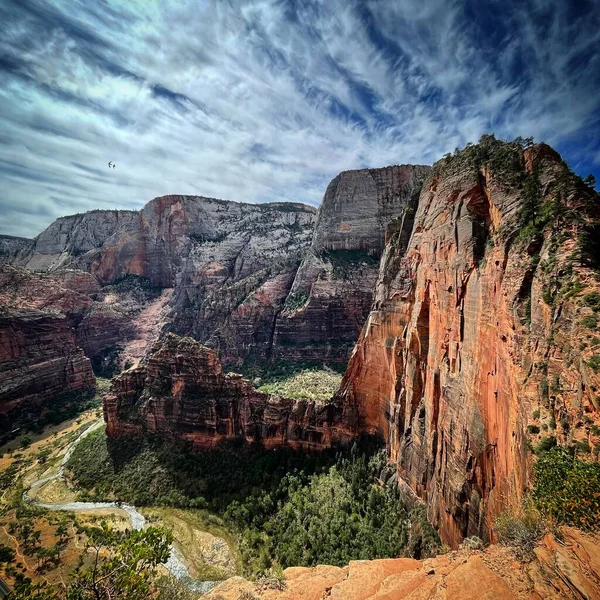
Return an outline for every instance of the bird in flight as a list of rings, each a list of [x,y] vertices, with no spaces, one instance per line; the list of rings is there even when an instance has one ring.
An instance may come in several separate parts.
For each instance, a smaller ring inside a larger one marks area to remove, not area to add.
[[[108,167],[113,169],[116,168],[116,164],[115,164],[111,161],[108,162]]]

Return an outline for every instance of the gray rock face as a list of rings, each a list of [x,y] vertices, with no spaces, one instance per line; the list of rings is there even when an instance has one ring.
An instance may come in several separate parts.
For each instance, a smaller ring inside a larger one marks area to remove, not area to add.
[[[367,169],[343,172],[330,183],[324,196],[311,245],[296,276],[284,310],[278,318],[275,330],[273,356],[284,360],[324,360],[345,363],[370,310],[374,286],[377,278],[378,264],[385,242],[385,230],[392,220],[400,218],[409,232],[423,182],[430,171],[430,167],[405,165],[376,169]]]
[[[58,219],[34,240],[4,241],[4,260],[31,270],[54,273],[70,268],[89,272],[105,287],[130,275],[144,277],[155,287],[173,289],[161,328],[182,335],[188,335],[216,349],[223,363],[236,366],[248,361],[263,364],[276,360],[345,362],[369,311],[387,224],[396,217],[412,222],[412,212],[428,167],[400,166],[345,172],[334,179],[326,191],[320,211],[301,204],[281,203],[254,205],[193,196],[165,196],[154,199],[140,211],[97,211]],[[138,336],[128,321],[129,312],[107,302],[107,306],[96,306],[79,333],[79,344],[92,356],[118,345],[120,332],[129,340]]]

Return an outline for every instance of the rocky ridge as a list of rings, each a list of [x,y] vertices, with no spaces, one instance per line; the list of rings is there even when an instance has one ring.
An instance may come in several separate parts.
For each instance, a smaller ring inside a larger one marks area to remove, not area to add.
[[[66,396],[94,390],[95,380],[89,360],[76,344],[74,333],[66,316],[58,312],[42,311],[35,309],[18,309],[2,307],[0,315],[0,434],[5,434],[17,429],[22,424],[52,409],[52,401]]]
[[[192,339],[169,334],[153,345],[144,364],[128,370],[113,380],[111,391],[104,399],[104,412],[108,436],[156,433],[186,439],[201,447],[214,447],[225,438],[241,438],[250,443],[260,443],[267,447],[286,445],[296,448],[317,449],[347,441],[355,435],[356,414],[351,410],[334,404],[305,400],[294,400],[259,392],[246,380],[236,373],[224,374],[219,360],[215,352]]]
[[[303,259],[274,330],[273,357],[285,360],[323,360],[345,364],[370,309],[379,262],[385,243],[386,228],[395,220],[404,231],[407,242],[411,229],[419,193],[424,180],[430,171],[430,167],[402,165],[377,169],[366,169],[342,172],[328,186],[320,207],[311,244]]]

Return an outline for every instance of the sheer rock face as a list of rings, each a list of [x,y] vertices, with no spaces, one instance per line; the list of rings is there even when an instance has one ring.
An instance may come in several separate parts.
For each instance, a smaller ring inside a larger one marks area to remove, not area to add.
[[[307,449],[318,449],[349,440],[355,433],[356,416],[352,406],[346,409],[338,405],[289,399],[257,392],[247,380],[236,374],[223,374],[221,365],[215,352],[191,339],[168,334],[164,339],[155,343],[148,356],[146,364],[129,370],[114,380],[111,392],[105,397],[104,410],[108,436],[145,433],[160,433],[190,440],[197,446],[212,447],[227,438],[238,438],[272,447],[283,445]]]
[[[386,227],[394,220],[403,222],[408,237],[421,186],[431,167],[403,165],[378,169],[366,169],[341,173],[329,185],[323,199],[310,248],[304,258],[296,276],[285,306],[276,323],[273,352],[274,357],[289,360],[324,360],[345,363],[370,310],[374,285],[377,278],[377,266],[384,246]]]
[[[540,409],[539,425],[566,418],[570,425],[555,432],[561,442],[569,435],[592,436],[573,426],[583,418],[598,421],[597,374],[586,364],[591,351],[573,348],[572,340],[591,336],[581,326],[581,300],[565,292],[568,278],[582,282],[579,293],[599,288],[592,270],[567,259],[576,242],[563,224],[561,237],[550,231],[526,248],[516,238],[516,219],[522,203],[523,188],[497,171],[456,158],[447,165],[441,162],[423,187],[407,251],[398,235],[391,231],[380,267],[373,307],[354,351],[336,401],[358,407],[361,430],[383,433],[400,476],[427,504],[429,516],[446,542],[454,546],[467,535],[490,538],[492,519],[509,504],[518,502],[528,482],[527,424],[534,422],[533,410]],[[544,202],[549,202],[564,185],[570,207],[576,209],[583,196],[593,193],[575,185],[559,155],[543,144],[520,154],[517,177],[520,182],[536,165]],[[548,381],[555,381],[548,397]],[[552,302],[544,292],[554,294]]]
[[[76,345],[73,330],[67,317],[62,314],[34,309],[17,309],[3,307],[0,311],[0,432],[7,432],[26,421],[28,412],[34,409],[51,410],[53,399],[72,393],[82,392],[95,389],[95,381],[89,360]]]

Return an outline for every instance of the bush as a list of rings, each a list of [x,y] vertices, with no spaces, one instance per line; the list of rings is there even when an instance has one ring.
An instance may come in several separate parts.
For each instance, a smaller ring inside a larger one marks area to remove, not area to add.
[[[582,325],[586,328],[592,330],[596,330],[597,328],[597,322],[598,318],[595,314],[593,315],[589,315],[585,316],[582,320]]]
[[[595,354],[587,361],[586,362],[587,366],[588,366],[593,369],[594,372],[597,373],[600,371],[600,354]]]
[[[535,447],[534,452],[536,455],[541,454],[548,451],[553,448],[557,445],[556,437],[552,436],[545,436],[540,440],[539,444]]]
[[[541,412],[540,409],[535,409],[537,410],[534,410],[532,415],[533,417],[533,419],[538,420],[540,417]]]
[[[512,548],[519,559],[526,559],[531,557],[538,541],[545,533],[545,527],[541,514],[532,504],[530,500],[526,500],[524,507],[515,514],[510,512],[504,512],[497,517],[494,524],[494,530],[500,543]]]
[[[527,429],[530,434],[537,434],[540,432],[540,428],[536,425],[528,425]]]
[[[540,511],[558,522],[587,529],[596,528],[600,525],[600,464],[585,461],[575,458],[572,451],[564,447],[555,447],[540,455],[534,467],[535,479],[533,498]]]
[[[587,306],[591,307],[595,311],[600,310],[600,293],[595,291],[584,295],[583,299],[583,303]]]

